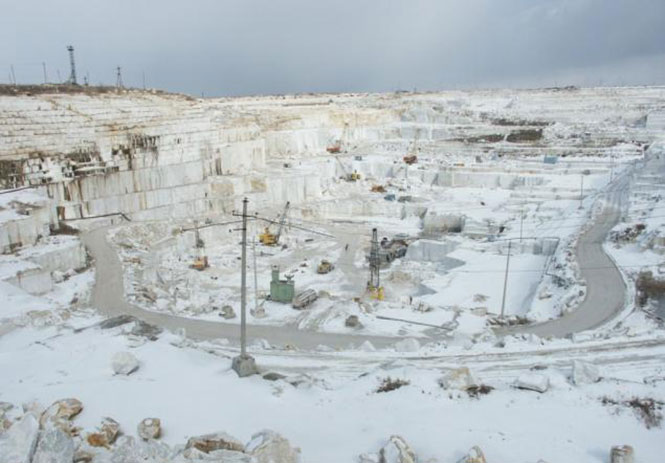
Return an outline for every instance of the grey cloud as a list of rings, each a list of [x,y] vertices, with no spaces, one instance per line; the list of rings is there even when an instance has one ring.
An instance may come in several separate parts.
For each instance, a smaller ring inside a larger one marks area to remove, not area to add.
[[[602,83],[609,84],[640,84],[663,83],[662,58],[665,53],[665,30],[660,23],[665,16],[665,3],[661,0],[544,0],[344,1],[262,0],[230,1],[120,0],[112,1],[70,0],[54,1],[25,0],[3,2],[0,23],[0,80],[4,80],[12,63],[19,82],[38,82],[42,79],[41,62],[46,61],[52,81],[58,68],[63,79],[69,74],[65,45],[74,44],[80,76],[89,73],[92,83],[115,83],[115,65],[122,65],[125,83],[140,87],[143,71],[150,86],[196,94],[223,95],[320,91],[387,91],[402,88],[434,89],[455,87],[545,85]],[[643,72],[631,72],[637,59]]]

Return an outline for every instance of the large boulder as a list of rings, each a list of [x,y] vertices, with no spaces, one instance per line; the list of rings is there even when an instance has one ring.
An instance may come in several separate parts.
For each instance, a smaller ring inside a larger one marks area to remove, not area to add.
[[[485,457],[482,451],[478,446],[473,446],[470,450],[463,458],[458,461],[458,463],[486,463]]]
[[[40,425],[42,429],[47,429],[52,427],[56,427],[68,433],[72,433],[72,424],[69,422],[83,410],[83,405],[80,400],[73,398],[69,398],[56,401],[41,414],[40,421]]]
[[[152,440],[147,441],[137,440],[131,436],[120,436],[117,440],[110,458],[106,459],[106,455],[100,458],[96,456],[93,461],[103,463],[164,463],[172,460],[174,453],[172,449],[165,443]]]
[[[11,421],[6,417],[6,413],[14,407],[12,403],[4,402],[0,401],[0,433],[1,433],[8,429],[11,425]]]
[[[12,463],[31,463],[36,447],[39,434],[39,423],[36,417],[31,414],[26,414],[8,430],[0,435],[0,454],[3,462]]]
[[[598,367],[590,363],[577,360],[574,360],[572,366],[572,380],[573,384],[578,385],[593,383],[600,381],[600,376]]]
[[[54,463],[71,462],[73,461],[75,449],[73,440],[69,434],[62,430],[55,427],[42,432],[33,458],[31,463]]]
[[[346,318],[345,322],[345,326],[351,328],[362,328],[362,325],[357,315],[350,315]]]
[[[161,435],[161,423],[160,419],[156,418],[145,418],[138,424],[137,428],[137,432],[139,436],[144,440],[150,440],[159,438]]]
[[[232,306],[228,305],[224,305],[221,310],[221,311],[220,315],[225,319],[232,319],[236,317],[236,314]]]
[[[110,418],[106,417],[102,419],[101,425],[95,433],[88,434],[87,439],[88,444],[94,447],[108,447],[114,443],[120,433],[120,426],[118,422]]]
[[[290,445],[289,441],[276,432],[268,430],[264,430],[253,435],[245,450],[249,454],[255,459],[256,463],[299,463],[301,460],[301,450]]]
[[[131,353],[127,352],[117,352],[112,358],[111,364],[114,374],[119,375],[128,375],[136,371],[139,367],[139,362],[137,358]]]
[[[392,435],[388,442],[379,452],[380,463],[416,463],[416,457],[415,453],[401,436]]]
[[[402,437],[395,435],[393,435],[378,453],[360,455],[358,459],[360,463],[416,463],[417,458],[414,452]]]
[[[252,456],[242,452],[222,449],[209,452],[210,453],[203,452],[193,447],[184,450],[181,455],[185,460],[178,459],[174,460],[174,463],[179,462],[188,463],[192,461],[200,461],[222,463],[256,463]]]
[[[193,437],[189,439],[186,445],[186,449],[193,448],[205,453],[209,453],[218,450],[228,450],[241,452],[245,452],[245,446],[237,439],[224,432],[217,432]]]
[[[445,389],[451,389],[462,390],[464,391],[477,384],[477,382],[468,367],[459,367],[448,372],[438,381],[440,386]]]
[[[530,373],[524,373],[518,377],[514,384],[515,387],[521,389],[530,390],[542,393],[548,390],[549,386],[549,379],[547,376],[538,374]]]

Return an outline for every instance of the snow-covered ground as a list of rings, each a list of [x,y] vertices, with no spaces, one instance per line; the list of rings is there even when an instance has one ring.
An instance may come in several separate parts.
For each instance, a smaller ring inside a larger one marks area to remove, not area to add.
[[[25,175],[43,187],[0,192],[0,372],[0,403],[0,434],[0,462],[29,418],[58,399],[75,397],[85,408],[75,419],[74,446],[103,462],[124,453],[127,462],[141,458],[125,439],[103,450],[83,442],[105,416],[117,420],[126,436],[134,436],[144,417],[162,420],[161,455],[146,461],[191,461],[183,446],[190,436],[225,430],[244,444],[261,429],[274,429],[302,450],[302,461],[317,463],[358,461],[358,455],[376,453],[393,434],[403,437],[421,462],[456,462],[477,444],[489,463],[553,461],[606,462],[611,445],[632,445],[638,462],[659,461],[662,450],[662,407],[665,400],[665,300],[656,290],[638,291],[650,270],[651,282],[664,280],[665,212],[661,211],[665,162],[661,133],[649,123],[649,114],[665,102],[665,88],[461,92],[420,95],[327,95],[201,100],[151,95],[55,96],[44,111],[42,96],[0,99],[0,119],[7,128],[0,157],[42,151],[46,160],[29,159]],[[581,275],[597,270],[580,264],[580,247],[599,246],[588,237],[617,211],[621,214],[603,247],[618,268],[626,290],[616,313],[603,306],[591,308],[610,317],[565,330],[566,338],[528,334],[529,328],[560,322],[607,287],[589,285]],[[240,226],[237,210],[246,195],[252,217],[248,229],[248,323],[270,339],[250,335],[249,352],[255,356],[260,374],[240,379],[231,368],[240,320]],[[408,243],[406,254],[380,269],[385,301],[375,301],[367,295],[369,241],[374,227],[382,237]],[[294,279],[297,292],[314,289],[319,298],[303,310],[267,299],[273,266]],[[278,247],[257,242],[266,225],[273,233],[286,202],[291,205]],[[140,367],[129,375],[113,374],[113,357],[121,351],[136,355]],[[96,255],[87,239],[100,230],[111,246]],[[84,166],[59,165],[68,152],[93,157]],[[64,179],[65,166],[75,172],[98,169],[100,174]],[[244,453],[226,457],[264,462],[241,443]],[[316,273],[322,258],[336,266],[329,274]],[[134,127],[125,140],[116,133],[119,122]],[[210,266],[200,272],[190,266],[204,255]],[[343,143],[338,157],[325,151],[340,138]],[[70,137],[55,137],[51,131],[71,126]],[[150,325],[121,317],[125,312],[149,321]],[[413,166],[402,161],[409,152],[419,157]],[[302,347],[321,335],[318,348]],[[344,180],[351,171],[361,175],[357,181]],[[21,137],[27,127],[34,137]]]

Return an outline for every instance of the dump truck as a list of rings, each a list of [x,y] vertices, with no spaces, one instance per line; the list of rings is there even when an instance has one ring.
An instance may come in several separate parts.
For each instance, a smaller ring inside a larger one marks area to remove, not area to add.
[[[293,300],[292,306],[296,309],[303,309],[315,301],[319,297],[316,291],[312,289],[308,289],[296,295],[296,296]]]

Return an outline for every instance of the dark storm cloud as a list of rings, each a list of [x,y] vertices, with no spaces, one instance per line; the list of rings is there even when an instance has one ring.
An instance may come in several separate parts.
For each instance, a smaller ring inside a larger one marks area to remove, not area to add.
[[[115,83],[115,65],[122,65],[125,84],[141,87],[143,72],[149,86],[196,94],[219,95],[323,91],[382,91],[400,88],[436,89],[453,87],[624,84],[649,84],[665,82],[665,0],[582,0],[322,1],[308,0],[237,1],[45,0],[2,1],[0,29],[0,81],[7,82],[12,63],[19,82],[39,82],[42,78],[41,61],[47,64],[50,80],[56,80],[58,69],[62,80],[68,76],[67,43],[75,46],[79,77],[89,73],[91,83]]]

